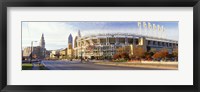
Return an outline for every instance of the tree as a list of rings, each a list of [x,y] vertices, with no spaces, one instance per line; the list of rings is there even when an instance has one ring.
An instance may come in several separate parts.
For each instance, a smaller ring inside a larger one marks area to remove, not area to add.
[[[129,54],[125,52],[124,52],[120,55],[121,57],[122,58],[126,60],[130,59],[129,58]]]
[[[150,52],[145,52],[144,54],[144,58],[147,58],[145,59],[150,60],[152,56]]]
[[[113,57],[114,60],[121,58],[120,55],[121,54],[114,54]]]
[[[168,55],[169,54],[167,49],[163,48],[165,49],[161,49],[160,51],[161,55],[162,58],[166,58]]]
[[[117,50],[117,53],[113,55],[113,58],[114,60],[119,59],[123,59],[128,60],[129,58],[130,47],[128,46],[123,46],[125,47],[121,47],[117,48],[116,52]]]
[[[133,52],[133,56],[131,57],[139,58],[143,58],[144,56],[145,50],[141,47],[138,47],[134,48]]]
[[[121,59],[128,60],[129,58],[130,47],[128,46],[123,46],[125,47],[120,47],[116,49],[116,51],[117,53],[113,55],[113,59],[116,60],[117,59]]]
[[[156,52],[153,56],[154,59],[158,59],[161,58],[161,53],[160,52]]]
[[[172,54],[175,59],[178,60],[178,48],[177,48],[173,49],[173,50]]]
[[[169,54],[167,49],[165,48],[163,49],[162,49],[154,54],[153,57],[155,59],[166,59],[167,58]]]

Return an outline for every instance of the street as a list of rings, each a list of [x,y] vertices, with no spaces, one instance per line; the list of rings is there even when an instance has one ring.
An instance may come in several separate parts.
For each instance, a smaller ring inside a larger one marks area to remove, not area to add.
[[[82,63],[79,61],[68,61],[64,60],[66,61],[58,60],[54,61],[50,60],[43,60],[42,63],[44,66],[50,70],[159,70],[161,69],[151,68],[146,68],[132,67],[118,66],[102,65],[98,65],[92,62]]]

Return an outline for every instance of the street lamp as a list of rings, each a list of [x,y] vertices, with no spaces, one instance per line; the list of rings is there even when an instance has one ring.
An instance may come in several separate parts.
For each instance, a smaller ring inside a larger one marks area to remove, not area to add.
[[[82,41],[81,43],[81,63],[82,61]]]
[[[30,64],[32,60],[32,58],[33,48],[32,50],[33,46],[33,42],[38,42],[36,41],[31,41],[31,53]]]

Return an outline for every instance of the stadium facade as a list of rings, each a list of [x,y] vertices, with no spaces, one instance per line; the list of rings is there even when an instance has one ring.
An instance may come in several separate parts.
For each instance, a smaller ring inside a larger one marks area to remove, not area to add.
[[[145,51],[158,50],[164,48],[168,49],[169,53],[172,53],[173,49],[178,48],[178,41],[174,40],[160,38],[148,36],[139,35],[126,33],[116,33],[98,34],[95,35],[81,36],[80,30],[78,33],[78,36],[75,37],[74,42],[74,53],[75,57],[86,57],[91,59],[95,58],[99,58],[110,59],[116,53],[118,48],[123,47],[130,47],[130,48],[132,52],[128,52],[131,54],[133,53],[134,48],[139,46],[143,48]]]

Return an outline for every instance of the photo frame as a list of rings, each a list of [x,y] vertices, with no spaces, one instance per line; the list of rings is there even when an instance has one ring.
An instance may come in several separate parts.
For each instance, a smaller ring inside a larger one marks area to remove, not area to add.
[[[130,0],[120,1],[122,0],[110,1],[103,0],[99,1],[85,0],[86,1],[76,0],[57,0],[59,1],[54,0],[44,1],[36,0],[32,1],[20,0],[8,0],[6,1],[1,1],[0,4],[0,15],[1,13],[0,22],[1,33],[0,50],[1,54],[0,57],[0,61],[1,69],[0,67],[1,79],[1,91],[16,92],[21,91],[19,92],[34,91],[58,91],[78,91],[76,92],[83,91],[133,91],[137,92],[138,91],[145,92],[149,91],[156,92],[154,91],[163,92],[168,92],[172,91],[177,92],[189,92],[194,91],[198,92],[199,90],[199,67],[198,69],[199,63],[199,49],[198,51],[199,45],[199,36],[198,38],[199,32],[198,33],[199,27],[199,11],[200,5],[199,0],[181,0],[183,1],[176,0],[170,1],[148,0],[144,0],[140,1],[136,0],[132,1]],[[8,39],[8,21],[7,16],[9,16],[7,11],[8,7],[192,7],[193,9],[193,85],[9,85],[7,84],[8,78],[6,77],[9,77],[7,71],[8,67],[7,67],[9,63],[7,63],[8,59],[8,51],[9,49],[7,44],[9,43],[7,37]]]

